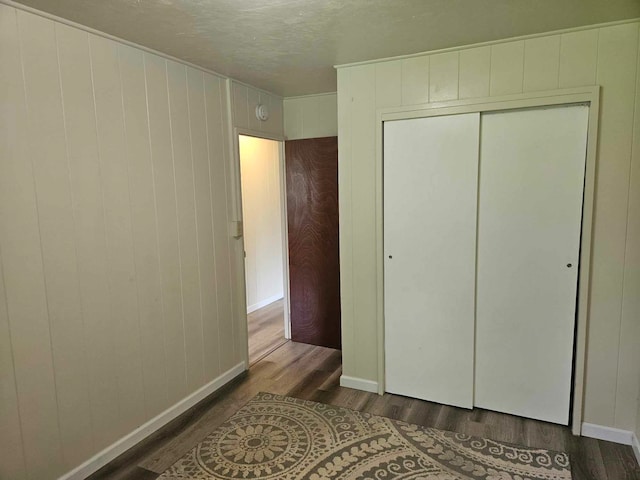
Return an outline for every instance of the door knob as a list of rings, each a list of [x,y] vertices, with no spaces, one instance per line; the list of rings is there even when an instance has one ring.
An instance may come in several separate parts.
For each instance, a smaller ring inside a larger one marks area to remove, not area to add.
[[[571,268],[572,266],[571,262],[570,264],[569,262],[566,266],[568,267],[566,268]]]

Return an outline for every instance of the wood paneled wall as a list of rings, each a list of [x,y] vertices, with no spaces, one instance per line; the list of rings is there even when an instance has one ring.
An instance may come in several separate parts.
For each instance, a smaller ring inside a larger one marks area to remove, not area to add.
[[[338,132],[337,117],[337,93],[327,93],[323,94],[296,97],[284,98],[284,132],[287,140],[305,139],[314,138],[337,136]]]
[[[234,302],[236,251],[230,236],[229,119],[227,80],[131,47],[12,7],[0,6],[0,298],[0,479],[49,479],[58,477],[244,360]]]
[[[338,69],[338,117],[339,121],[341,268],[344,375],[377,382],[376,291],[375,132],[376,110],[386,107],[501,95],[591,85],[601,85],[601,101],[592,260],[591,304],[589,314],[584,421],[633,431],[636,422],[640,376],[640,250],[640,79],[638,74],[639,22],[632,22],[563,33],[546,35],[399,59],[343,67]]]

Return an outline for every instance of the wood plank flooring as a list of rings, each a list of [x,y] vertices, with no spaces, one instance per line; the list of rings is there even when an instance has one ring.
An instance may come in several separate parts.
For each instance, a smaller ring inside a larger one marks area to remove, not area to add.
[[[90,478],[115,480],[152,479],[182,456],[261,390],[355,409],[423,425],[537,447],[561,450],[570,453],[574,480],[640,480],[640,470],[630,447],[582,437],[574,437],[568,428],[479,409],[470,411],[389,394],[383,396],[340,387],[341,358],[340,351],[292,342],[287,342],[254,364],[247,373],[173,422]]]
[[[248,315],[248,335],[249,357],[249,364],[252,365],[287,341],[284,336],[284,301],[281,299],[249,314]]]

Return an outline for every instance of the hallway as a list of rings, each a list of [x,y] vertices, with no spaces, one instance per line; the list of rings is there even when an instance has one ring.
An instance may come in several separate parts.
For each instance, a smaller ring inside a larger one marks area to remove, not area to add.
[[[280,299],[272,303],[249,314],[247,319],[248,327],[249,359],[249,366],[253,365],[261,359],[288,341],[284,336],[284,300]]]

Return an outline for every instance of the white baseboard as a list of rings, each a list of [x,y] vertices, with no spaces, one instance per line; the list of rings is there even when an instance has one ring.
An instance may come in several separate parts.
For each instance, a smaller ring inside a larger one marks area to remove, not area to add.
[[[581,432],[582,436],[603,440],[626,445],[632,445],[634,433],[631,431],[593,424],[587,423],[582,423],[582,428]]]
[[[373,381],[350,376],[342,375],[340,378],[340,386],[345,387],[361,390],[374,393],[378,393],[378,382]]]
[[[214,392],[232,380],[246,370],[245,362],[241,362],[224,373],[144,424],[104,449],[82,464],[69,472],[61,476],[58,480],[81,480],[92,474],[147,437]]]
[[[637,461],[640,466],[640,441],[638,437],[635,433],[633,433],[632,438],[632,447]]]
[[[283,298],[283,294],[278,294],[280,295],[275,295],[267,298],[261,301],[247,307],[247,314],[251,313],[272,303]]]

